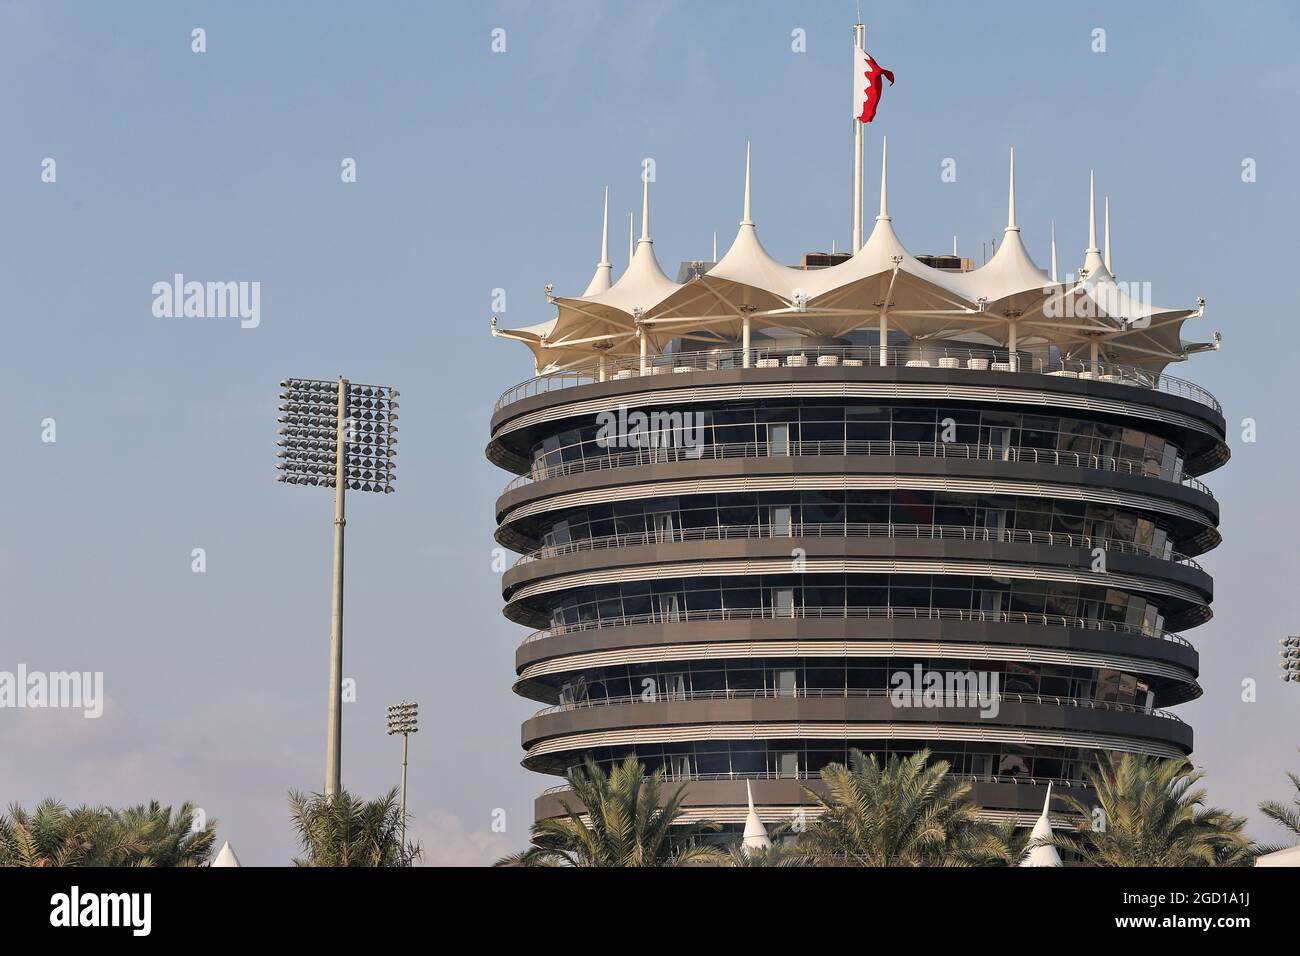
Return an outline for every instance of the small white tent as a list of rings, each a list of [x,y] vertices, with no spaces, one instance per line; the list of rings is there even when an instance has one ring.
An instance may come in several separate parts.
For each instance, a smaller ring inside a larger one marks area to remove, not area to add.
[[[1032,845],[1038,841],[1048,839],[1052,836],[1052,828],[1048,814],[1051,798],[1052,785],[1049,784],[1042,813],[1034,825],[1030,838],[1030,848],[1021,862],[1019,866],[1038,867],[1060,867],[1062,862],[1055,847],[1048,845]]]
[[[241,865],[229,842],[226,840],[211,865],[213,867],[240,867]]]
[[[1300,867],[1300,846],[1277,851],[1257,857],[1255,863],[1256,867]]]
[[[748,810],[743,837],[743,848],[745,852],[760,851],[771,847],[772,843],[755,810],[750,782],[746,780],[748,800]]]

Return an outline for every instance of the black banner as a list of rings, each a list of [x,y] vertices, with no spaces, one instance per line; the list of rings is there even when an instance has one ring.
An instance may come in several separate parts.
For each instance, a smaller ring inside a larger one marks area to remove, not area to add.
[[[351,870],[244,868],[238,874],[200,869],[0,869],[0,910],[11,942],[37,935],[130,944],[137,941],[237,943],[269,941],[337,943],[394,940],[410,931],[425,936],[436,922],[441,933],[476,928],[494,940],[515,932],[539,942],[550,935],[542,926],[564,927],[564,933],[626,922],[629,927],[672,926],[675,933],[696,926],[709,937],[756,933],[768,943],[785,935],[810,941],[823,927],[865,925],[912,936],[918,943],[1081,939],[1096,933],[1198,933],[1224,943],[1243,931],[1263,929],[1278,933],[1293,926],[1296,880],[1284,869],[865,869],[855,868],[735,870],[712,868],[637,870],[521,869],[465,869]]]

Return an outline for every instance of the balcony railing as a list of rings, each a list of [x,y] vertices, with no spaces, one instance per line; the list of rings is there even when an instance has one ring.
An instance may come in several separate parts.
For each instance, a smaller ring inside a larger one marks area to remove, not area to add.
[[[783,699],[891,699],[897,692],[889,688],[843,688],[833,689],[804,687],[785,690],[774,688],[752,688],[688,691],[586,699],[563,703],[544,708],[533,714],[534,718],[557,713],[596,707],[696,701]],[[999,702],[1027,703],[1153,716],[1181,723],[1181,718],[1171,712],[1111,701],[997,691],[991,698]],[[982,705],[977,694],[972,691],[964,696],[970,703],[941,706],[955,708],[980,709]],[[910,705],[899,709],[905,710],[920,709]]]
[[[820,780],[820,773],[800,770],[793,772],[770,771],[711,773],[680,772],[676,773],[665,772],[664,782],[675,783],[722,781]],[[1055,788],[1091,789],[1091,785],[1086,781],[1043,776],[953,773],[949,775],[973,783],[1009,784],[1032,786],[1046,786],[1050,783]],[[570,786],[564,784],[545,789],[539,796],[549,796],[573,791]],[[570,769],[585,770],[585,765]]]
[[[914,346],[886,347],[883,358],[878,346],[813,348],[767,345],[750,348],[750,366],[756,368],[782,368],[891,366],[991,371],[1015,375],[1047,375],[1109,382],[1176,395],[1222,412],[1219,402],[1208,391],[1188,381],[1137,367],[1079,360],[1062,361],[1022,352],[1012,355],[1005,350]],[[639,357],[604,358],[582,366],[540,375],[519,384],[500,395],[493,412],[531,396],[597,382],[668,373],[726,370],[745,367],[743,349],[715,349],[707,351],[669,353],[648,358],[643,366]]]
[[[668,445],[627,450],[604,449],[601,453],[551,465],[536,464],[529,473],[516,477],[505,486],[503,494],[537,481],[564,476],[611,469],[666,463],[746,458],[780,458],[806,456],[849,456],[917,457],[946,459],[1035,463],[1099,470],[1149,477],[1161,477],[1150,472],[1145,462],[1134,459],[1028,447],[924,441],[807,441],[723,443],[688,446]],[[1182,478],[1181,483],[1212,497],[1210,489],[1195,478]]]
[[[603,618],[598,620],[556,625],[533,632],[521,641],[523,645],[553,637],[595,629],[643,625],[688,624],[723,621],[788,619],[851,620],[875,619],[912,620],[944,620],[979,623],[1003,623],[1072,628],[1129,634],[1167,641],[1190,648],[1191,643],[1177,634],[1156,628],[1044,613],[874,606],[870,607],[830,607],[687,609]]]
[[[661,544],[707,541],[807,538],[880,538],[914,540],[938,540],[1040,544],[1052,547],[1080,548],[1158,558],[1203,571],[1197,562],[1183,554],[1120,540],[1065,533],[961,526],[882,523],[813,523],[793,522],[788,525],[731,525],[643,532],[588,538],[544,547],[523,555],[515,561],[515,566],[572,553]]]

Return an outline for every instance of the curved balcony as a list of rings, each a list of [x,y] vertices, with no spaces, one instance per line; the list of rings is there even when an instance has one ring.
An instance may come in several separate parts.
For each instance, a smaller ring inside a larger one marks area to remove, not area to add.
[[[675,773],[665,770],[664,782],[673,784],[724,781],[751,782],[780,780],[821,781],[820,773],[808,771],[783,772],[771,771],[716,773]],[[1044,787],[1050,784],[1057,789],[1064,788],[1091,790],[1091,784],[1086,781],[1047,776],[955,773],[950,771],[949,777],[972,783],[982,783]],[[544,789],[538,797],[547,797],[574,793],[567,783]],[[575,765],[572,769],[585,769],[585,765]]]
[[[1040,613],[877,606],[873,607],[839,607],[823,608],[802,606],[791,608],[740,608],[697,610],[683,609],[676,611],[612,617],[591,621],[557,625],[532,632],[520,644],[525,645],[548,638],[598,629],[650,625],[696,625],[707,622],[758,620],[871,620],[959,621],[986,624],[1012,624],[1067,628],[1124,634],[1169,642],[1191,649],[1191,643],[1176,633],[1157,629],[1077,617]]]
[[[756,773],[675,775],[666,778],[660,800],[682,793],[683,823],[704,819],[741,828],[748,814],[748,796],[752,792],[760,819],[769,824],[787,821],[798,811],[813,819],[818,809],[806,790],[825,796],[825,787],[818,774],[802,771],[788,774]],[[970,799],[981,808],[981,817],[994,822],[1014,821],[1018,826],[1031,827],[1041,812],[1044,790],[1050,782],[1058,795],[1070,795],[1086,804],[1093,801],[1091,787],[1084,781],[1052,777],[953,773],[949,774],[970,785]],[[584,817],[586,808],[566,785],[549,788],[535,799],[535,817],[540,819],[566,815],[565,804]],[[1071,814],[1053,810],[1051,816],[1056,825],[1072,825]]]
[[[598,698],[553,705],[536,711],[530,719],[596,707],[667,703],[684,701],[874,699],[892,699],[896,692],[887,688],[797,688],[785,693],[771,688],[745,688],[739,689],[688,691],[656,695],[648,699],[643,695]],[[1181,724],[1186,723],[1172,712],[1111,701],[998,691],[995,698],[1000,702],[1045,705],[1090,710],[1100,710],[1157,717]],[[915,709],[909,706],[895,709],[910,710]],[[972,709],[978,704],[969,704]]]
[[[994,712],[974,697],[954,697],[932,706],[897,707],[885,689],[869,696],[781,696],[640,700],[596,706],[546,710],[524,721],[520,740],[526,750],[525,768],[559,773],[573,762],[572,756],[595,748],[732,739],[751,741],[923,739],[1105,749],[1167,757],[1186,756],[1192,749],[1192,728],[1167,712],[1126,711],[1095,706],[1072,706],[1066,699],[1025,695],[999,695]]]
[[[598,382],[664,374],[717,371],[748,367],[759,368],[850,367],[872,366],[953,369],[1003,373],[1012,376],[1050,376],[1107,382],[1173,395],[1201,404],[1221,414],[1221,404],[1206,390],[1186,380],[1130,366],[1082,361],[1055,361],[1026,353],[1008,354],[1005,350],[911,346],[889,347],[820,347],[800,348],[755,346],[750,349],[749,362],[743,349],[715,349],[707,351],[670,353],[643,360],[636,358],[609,358],[583,366],[536,376],[505,391],[494,405],[493,414],[516,402],[538,395]]]
[[[1212,617],[1213,579],[1202,569],[1146,556],[1112,553],[1101,568],[1091,550],[1037,544],[907,538],[779,538],[658,544],[560,556],[511,568],[503,575],[501,583],[506,617],[520,624],[542,627],[556,601],[573,590],[608,585],[735,576],[757,579],[773,575],[905,575],[955,575],[1009,579],[1029,581],[1071,589],[1086,586],[1110,588],[1156,602],[1171,629],[1193,626]],[[699,607],[721,606],[701,598]]]
[[[515,567],[562,555],[619,548],[703,541],[818,538],[877,538],[1033,544],[1055,547],[1079,548],[1157,558],[1203,571],[1199,563],[1186,555],[1121,540],[1062,533],[960,526],[881,523],[797,523],[785,528],[775,528],[770,525],[734,525],[679,529],[669,532],[645,532],[581,539],[563,544],[547,546],[523,555],[514,562]]]
[[[594,443],[585,443],[601,449],[602,453],[555,465],[538,465],[508,482],[500,494],[505,495],[519,488],[552,478],[613,469],[679,462],[695,462],[711,460],[816,456],[868,456],[1027,463],[1072,467],[1160,479],[1140,460],[1037,448],[980,444],[913,441],[789,441],[776,446],[770,442],[725,443],[688,446],[663,446],[626,450],[613,450]],[[1178,483],[1213,498],[1213,493],[1203,482],[1191,477],[1182,477]]]

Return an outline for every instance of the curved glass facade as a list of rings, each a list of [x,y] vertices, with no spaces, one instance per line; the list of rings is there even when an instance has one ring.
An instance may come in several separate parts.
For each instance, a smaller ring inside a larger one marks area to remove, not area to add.
[[[732,659],[672,661],[585,668],[580,674],[559,678],[557,699],[563,703],[596,703],[628,699],[669,700],[710,693],[786,697],[835,695],[885,691],[897,686],[900,673],[910,679],[918,666],[924,671],[996,673],[998,689],[1003,693],[1128,705],[1145,709],[1158,705],[1149,677],[1115,669],[953,657],[898,656],[862,658],[745,657]]]
[[[924,405],[844,405],[810,402],[778,406],[749,402],[721,407],[674,406],[669,417],[648,420],[645,442],[679,447],[698,440],[707,445],[770,445],[775,426],[781,443],[900,442],[947,443],[1001,449],[1040,449],[1129,462],[1142,474],[1178,482],[1183,477],[1183,451],[1178,444],[1138,428],[1063,416]],[[534,443],[529,451],[534,468],[551,469],[585,459],[602,459],[624,447],[602,435],[602,424],[593,419],[590,423],[561,430]]]
[[[1032,746],[1001,742],[966,742],[929,739],[863,740],[842,741],[779,741],[717,740],[660,744],[640,744],[625,748],[598,747],[584,753],[608,770],[632,753],[652,771],[661,768],[669,779],[685,780],[724,776],[745,779],[759,776],[798,778],[815,777],[820,769],[833,762],[847,763],[850,749],[877,755],[882,762],[891,754],[906,756],[928,747],[933,761],[946,760],[953,772],[980,778],[1039,778],[1046,780],[1082,781],[1084,768],[1092,766],[1096,751],[1072,747]]]
[[[804,398],[797,368],[716,371],[781,396],[647,405],[639,393],[710,384],[707,368],[679,387],[675,375],[590,383],[539,395],[528,408],[500,410],[488,456],[521,474],[498,502],[499,539],[526,555],[502,579],[508,617],[538,629],[516,653],[517,692],[548,706],[524,724],[525,765],[554,775],[591,757],[608,766],[631,754],[676,780],[708,782],[700,806],[744,806],[746,779],[807,779],[854,748],[881,755],[928,749],[959,773],[989,782],[987,811],[1018,815],[1048,779],[1075,787],[1099,752],[1187,753],[1191,730],[1159,709],[1198,697],[1196,652],[1171,627],[1193,626],[1208,617],[1212,583],[1187,557],[1218,544],[1216,504],[1183,470],[1188,448],[1199,470],[1227,459],[1219,411],[1153,390],[1096,382],[948,371],[942,387],[955,396],[969,381],[971,398],[950,402],[897,399],[874,404],[826,397],[828,376],[934,389],[922,369],[821,368]],[[976,674],[1013,706],[981,714],[953,706],[940,721],[888,701],[898,673]],[[801,801],[802,790],[774,785],[764,791],[774,807]],[[996,399],[1017,386],[1034,389],[1033,399]],[[927,722],[935,732],[915,739],[915,726]]]
[[[1156,555],[1169,555],[1176,545],[1166,519],[1113,505],[1038,496],[984,495],[906,489],[829,491],[744,492],[655,497],[565,508],[542,514],[532,530],[544,548],[621,535],[641,535],[664,542],[690,537],[692,529],[752,527],[773,535],[794,535],[802,525],[817,525],[819,534],[835,534],[835,525],[852,526],[877,525],[962,527],[992,532],[1025,531],[1124,541]]]
[[[1163,614],[1157,604],[1140,595],[1097,585],[1060,584],[1029,579],[921,574],[817,574],[790,573],[773,575],[707,576],[620,583],[571,589],[549,597],[547,609],[552,627],[644,617],[668,621],[685,612],[759,609],[794,618],[807,609],[817,608],[819,616],[851,616],[850,612],[860,608],[939,609],[1047,614],[1147,628],[1153,633],[1163,629]]]

